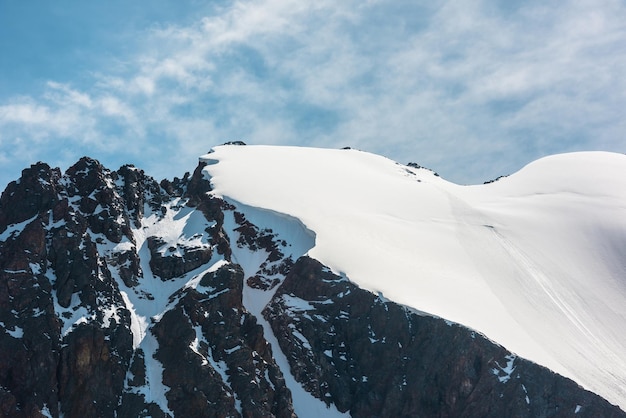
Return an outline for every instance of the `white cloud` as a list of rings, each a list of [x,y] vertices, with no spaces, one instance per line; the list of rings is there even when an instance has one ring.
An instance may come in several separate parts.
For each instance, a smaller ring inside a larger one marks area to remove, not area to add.
[[[0,106],[0,124],[4,125],[6,124],[15,123],[28,125],[41,124],[51,120],[49,108],[25,100],[24,102],[11,104]]]
[[[155,84],[154,80],[148,77],[142,76],[138,76],[133,79],[131,83],[135,86],[137,90],[147,95],[147,96],[151,96],[155,91]]]
[[[51,81],[47,83],[48,90],[46,90],[44,97],[49,100],[63,106],[70,106],[74,105],[87,108],[92,108],[92,102],[90,96],[83,92],[73,89],[69,85]]]

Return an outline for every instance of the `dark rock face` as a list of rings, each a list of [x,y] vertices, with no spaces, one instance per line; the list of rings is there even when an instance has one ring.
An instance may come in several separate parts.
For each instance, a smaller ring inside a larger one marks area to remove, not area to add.
[[[190,247],[179,245],[174,247],[166,248],[167,244],[157,237],[148,237],[147,241],[151,256],[150,263],[150,267],[154,274],[165,280],[181,276],[209,262],[212,256],[212,251],[211,247]],[[174,253],[171,255],[166,255],[161,251]]]
[[[344,278],[335,275],[315,260],[303,256],[293,267],[264,312],[288,358],[294,376],[312,393],[329,404],[334,403],[340,411],[349,411],[352,416],[372,417],[376,416],[499,417],[511,416],[530,417],[579,416],[595,417],[624,416],[623,412],[592,393],[585,391],[573,382],[535,364],[518,357],[471,330],[435,317],[419,315],[406,308],[362,290]]]
[[[69,181],[65,188],[67,196],[77,207],[79,211],[86,219],[92,233],[105,235],[107,239],[115,243],[121,242],[123,236],[131,239],[130,225],[128,213],[125,209],[125,202],[116,189],[114,180],[118,176],[113,176],[111,172],[96,161],[85,157],[67,170],[66,175]]]
[[[256,274],[247,279],[247,285],[256,289],[271,290],[282,281],[276,276],[284,277],[289,271],[293,263],[292,257],[285,257],[282,249],[288,245],[285,241],[281,240],[274,234],[272,230],[267,228],[261,229],[247,220],[245,216],[240,212],[234,210],[233,215],[236,226],[233,232],[237,233],[238,237],[235,245],[240,248],[246,248],[252,252],[265,251],[267,255],[265,259],[261,264]]]
[[[163,374],[163,383],[172,388],[167,395],[171,408],[177,416],[238,416],[235,402],[239,402],[242,416],[266,416],[289,417],[294,416],[290,400],[290,393],[273,358],[270,346],[264,338],[261,326],[256,323],[256,319],[246,311],[242,304],[243,272],[237,265],[225,265],[215,272],[203,276],[196,289],[187,289],[181,292],[177,309],[168,311],[155,327],[155,334],[160,345],[156,357],[164,364],[176,365]]]
[[[64,174],[41,163],[25,170],[20,181],[11,183],[0,199],[0,364],[0,416],[15,417],[63,416],[67,417],[204,416],[294,416],[290,393],[256,319],[245,310],[241,301],[243,278],[236,265],[229,264],[230,254],[228,235],[223,229],[223,201],[208,195],[210,182],[202,176],[202,164],[192,175],[168,184],[171,194],[137,168],[126,166],[113,173],[94,160],[84,157]],[[180,240],[172,252],[160,234],[142,233],[152,225],[186,216],[204,220],[208,227]],[[146,318],[134,304],[163,304],[158,318]],[[222,261],[224,267],[200,277],[190,271]],[[160,287],[174,280],[181,283],[162,296]],[[196,276],[196,286],[184,285]],[[162,394],[153,394],[154,386],[162,388]]]
[[[153,179],[145,175],[144,171],[129,165],[125,165],[118,170],[117,175],[122,184],[121,196],[123,197],[127,212],[137,228],[140,226],[140,222],[144,214],[144,205],[148,205],[154,211],[159,210],[164,200],[159,184]]]
[[[0,198],[0,233],[5,231],[8,225],[13,224],[17,224],[38,215],[42,211],[50,210],[56,200],[56,185],[61,174],[59,169],[51,169],[46,163],[38,163],[27,169],[23,170],[21,179],[10,183]]]
[[[23,171],[22,179],[11,183],[0,197],[0,417],[253,417],[295,417],[291,393],[273,350],[283,349],[293,374],[312,395],[355,416],[569,416],[578,408],[578,416],[626,416],[623,412],[564,378],[517,357],[470,330],[430,316],[422,316],[359,289],[345,279],[335,276],[314,260],[289,253],[289,244],[269,229],[251,223],[240,209],[211,194],[210,182],[203,174],[204,163],[180,179],[158,183],[131,165],[112,172],[93,159],[83,158],[64,173],[40,162]],[[271,300],[261,318],[254,315],[243,303],[252,294]],[[257,260],[255,271],[244,271],[234,257],[245,253]],[[264,332],[269,322],[280,345],[270,345]]]
[[[113,416],[113,412],[119,403],[119,398],[124,386],[124,380],[128,364],[131,345],[128,336],[112,336],[97,327],[85,325],[77,327],[65,340],[66,346],[62,351],[58,378],[63,412],[69,416]],[[114,347],[109,341],[117,342]],[[123,355],[118,354],[123,349]]]

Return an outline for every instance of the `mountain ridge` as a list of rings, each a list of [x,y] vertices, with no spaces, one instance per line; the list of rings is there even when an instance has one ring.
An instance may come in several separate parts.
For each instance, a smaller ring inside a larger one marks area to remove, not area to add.
[[[253,208],[263,208],[294,216],[316,233],[316,244],[308,254],[374,293],[381,292],[389,299],[471,327],[521,355],[573,379],[591,389],[604,393],[616,403],[626,400],[626,364],[620,355],[626,348],[625,320],[626,284],[623,278],[626,226],[622,212],[626,202],[626,155],[601,152],[562,154],[542,159],[495,183],[464,187],[448,182],[428,170],[404,166],[382,157],[355,150],[332,150],[291,147],[249,146],[245,147],[218,147],[201,159],[215,161],[204,168],[218,195]],[[387,274],[387,266],[393,265],[394,277]]]
[[[0,364],[0,408],[5,416],[137,416],[256,416],[314,416],[318,412],[334,415],[370,416],[384,414],[439,416],[477,415],[498,416],[514,412],[522,416],[595,416],[623,416],[623,412],[569,380],[524,360],[464,327],[430,316],[421,316],[382,297],[363,290],[306,255],[319,237],[296,217],[276,220],[277,212],[267,212],[219,196],[214,190],[204,158],[191,176],[158,183],[130,165],[114,172],[85,157],[64,173],[39,163],[24,171],[21,180],[10,184],[0,198],[0,323],[0,351],[10,354]],[[384,358],[430,359],[425,364],[439,378],[403,382],[397,370],[423,370],[414,364],[382,364],[373,376],[372,359],[391,349],[394,354]],[[436,335],[448,352],[442,359],[427,335]],[[433,332],[415,336],[405,330],[428,326]],[[464,344],[452,344],[460,338],[473,347],[468,355]],[[395,340],[395,348],[371,340]],[[308,309],[317,303],[319,311]]]

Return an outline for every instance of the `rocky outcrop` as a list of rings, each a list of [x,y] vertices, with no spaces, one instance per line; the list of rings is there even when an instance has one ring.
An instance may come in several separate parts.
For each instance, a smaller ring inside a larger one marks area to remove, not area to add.
[[[444,320],[417,313],[358,288],[311,259],[290,253],[290,245],[270,229],[248,221],[243,210],[213,195],[201,162],[192,174],[159,183],[131,165],[112,172],[93,159],[83,158],[64,173],[41,162],[29,168],[0,195],[0,417],[220,417],[295,417],[291,392],[283,375],[291,372],[304,388],[324,402],[356,416],[570,416],[625,416],[623,412],[564,378],[517,357],[478,334]],[[251,294],[270,300],[262,318],[255,316],[243,303],[254,303]],[[243,271],[234,255],[252,258],[256,271]],[[279,367],[274,350],[279,348],[285,353],[291,370]],[[262,326],[270,324],[280,345],[271,346]]]
[[[55,377],[61,349],[60,324],[55,314],[52,286],[46,275],[48,249],[46,243],[46,232],[44,225],[49,221],[45,215],[57,202],[56,190],[60,172],[41,163],[24,170],[20,182],[12,182],[0,198],[0,227],[4,239],[0,244],[0,385],[0,410],[2,416],[37,416],[44,405],[48,405],[51,412],[58,413],[59,396]]]
[[[9,225],[15,225],[34,217],[40,213],[51,209],[57,200],[57,193],[58,181],[61,176],[59,168],[52,169],[46,163],[38,163],[22,171],[22,177],[17,181],[11,182],[7,187],[0,198],[0,233],[4,232]]]
[[[571,381],[535,364],[518,357],[473,331],[442,319],[415,312],[359,288],[346,279],[334,274],[318,262],[303,256],[296,263],[264,312],[288,359],[294,376],[312,393],[329,404],[334,403],[340,411],[349,411],[353,417],[391,416],[398,417],[423,416],[452,417],[466,416],[495,417],[551,417],[562,416],[611,417],[624,416],[623,412],[596,395],[584,390]]]
[[[249,314],[242,305],[243,272],[237,265],[225,265],[215,272],[204,275],[196,288],[182,290],[176,309],[169,310],[154,328],[159,345],[156,356],[166,367],[162,382],[171,388],[167,395],[171,408],[177,416],[238,416],[238,408],[243,416],[265,416],[288,417],[294,416],[290,392],[272,355],[271,347],[264,338],[261,326],[257,324],[255,317]]]
[[[137,168],[132,165],[124,165],[115,173],[114,178],[117,177],[118,185],[120,181],[122,186],[117,188],[125,203],[126,209],[135,226],[139,227],[145,211],[143,206],[148,205],[151,210],[155,212],[160,210],[161,206],[165,199],[165,195],[162,191],[160,185],[153,179],[145,174],[144,171]]]
[[[211,247],[191,247],[179,244],[170,247],[162,240],[158,237],[148,237],[147,243],[150,251],[150,267],[153,273],[165,280],[181,276],[209,262],[212,256],[212,251]]]
[[[115,178],[110,171],[102,166],[98,161],[85,157],[67,170],[64,194],[73,205],[85,218],[89,225],[90,230],[95,234],[103,234],[110,242],[119,243],[125,237],[132,239],[128,214],[124,200],[116,188]]]
[[[0,199],[0,354],[0,416],[14,417],[57,416],[73,417],[154,416],[294,416],[290,393],[260,327],[242,305],[243,276],[239,267],[230,263],[230,242],[223,228],[225,202],[209,195],[210,182],[202,176],[202,163],[194,172],[163,187],[135,167],[125,166],[115,173],[91,158],[83,158],[64,173],[40,163],[24,171],[21,180],[11,183]],[[160,234],[151,235],[145,229],[165,221],[165,217],[187,216],[205,220],[207,227],[170,248]],[[147,311],[155,310],[149,304],[161,304],[158,317],[146,318],[139,305],[145,302]],[[163,282],[177,280],[180,285],[167,287]],[[207,265],[202,275],[189,273]],[[164,388],[161,395],[153,395],[156,386]],[[222,263],[222,267],[212,271],[208,266]]]
[[[275,235],[271,229],[267,228],[260,228],[248,221],[243,213],[233,210],[233,218],[237,226],[232,230],[237,236],[235,245],[240,248],[246,248],[250,251],[255,252],[262,251],[266,253],[265,258],[254,275],[249,277],[246,281],[247,285],[253,288],[263,290],[270,290],[282,282],[282,278],[287,274],[293,264],[293,259],[289,256],[285,256],[283,251],[289,244]]]

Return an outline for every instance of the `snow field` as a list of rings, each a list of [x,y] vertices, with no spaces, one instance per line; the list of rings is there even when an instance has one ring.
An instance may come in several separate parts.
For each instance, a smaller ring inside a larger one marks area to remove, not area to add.
[[[459,186],[441,179],[428,170],[406,167],[379,156],[357,151],[263,146],[222,146],[200,159],[212,162],[204,169],[213,184],[215,194],[245,205],[245,213],[275,214],[275,224],[287,216],[298,219],[315,239],[307,254],[364,288],[407,306],[469,326],[516,353],[566,376],[626,409],[626,286],[626,215],[626,155],[597,152],[557,155],[533,162],[516,174],[487,185]]]

